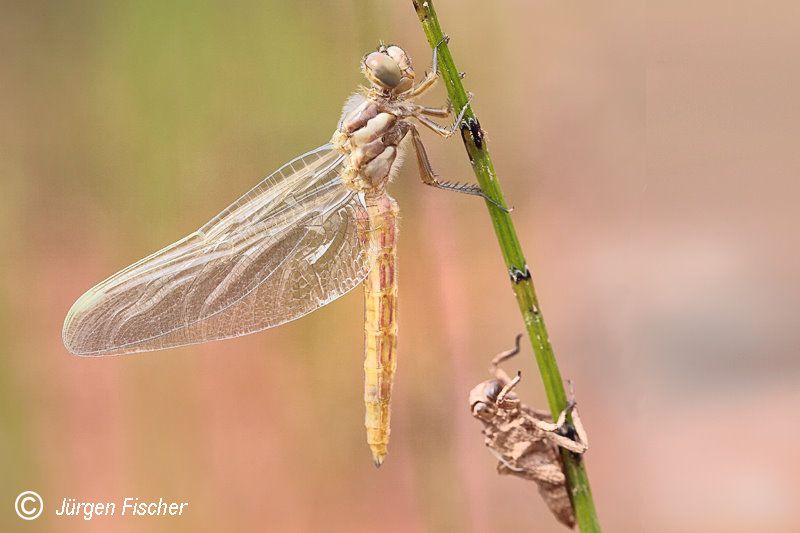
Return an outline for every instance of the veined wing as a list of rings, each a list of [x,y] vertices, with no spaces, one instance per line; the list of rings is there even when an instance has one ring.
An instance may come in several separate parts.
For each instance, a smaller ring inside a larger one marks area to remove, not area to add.
[[[76,301],[66,317],[63,332],[64,345],[76,355],[109,355],[153,350],[243,335],[294,320],[338,298],[360,283],[369,271],[366,241],[368,218],[362,199],[343,185],[339,174],[345,158],[326,144],[284,165],[196,232],[130,266],[92,288]]]

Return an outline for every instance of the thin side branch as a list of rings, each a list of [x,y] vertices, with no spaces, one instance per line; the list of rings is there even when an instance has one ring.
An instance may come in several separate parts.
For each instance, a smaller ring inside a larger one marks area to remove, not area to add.
[[[561,413],[567,406],[567,397],[554,355],[534,288],[532,279],[509,212],[497,206],[507,206],[500,187],[480,124],[471,107],[458,70],[455,65],[448,46],[445,41],[438,48],[439,73],[446,86],[449,97],[455,109],[466,107],[460,127],[463,141],[474,170],[477,180],[485,194],[490,198],[486,203],[511,282],[533,349],[549,403],[551,413]],[[579,527],[582,532],[597,532],[601,530],[592,497],[587,473],[582,458],[562,449],[562,456]],[[431,0],[412,0],[429,44],[433,47],[442,41],[444,36]]]

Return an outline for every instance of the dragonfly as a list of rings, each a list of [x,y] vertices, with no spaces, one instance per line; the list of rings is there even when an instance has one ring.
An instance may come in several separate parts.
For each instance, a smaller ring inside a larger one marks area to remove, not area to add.
[[[414,150],[422,182],[432,187],[480,196],[494,203],[478,186],[440,180],[434,171],[421,140],[418,123],[446,139],[458,130],[469,100],[449,128],[432,119],[452,117],[452,106],[426,107],[412,101],[433,88],[438,79],[437,52],[444,39],[433,48],[433,66],[418,82],[409,56],[399,45],[382,45],[362,58],[361,68],[370,86],[362,87],[346,101],[336,130],[329,142],[286,163],[195,232],[116,273],[84,293],[69,310],[63,328],[63,343],[71,353],[81,356],[104,356],[150,351],[240,336],[293,321],[343,296],[363,282],[365,298],[365,427],[375,466],[381,466],[388,452],[391,390],[397,363],[397,247],[398,205],[385,189],[399,170],[405,151]]]

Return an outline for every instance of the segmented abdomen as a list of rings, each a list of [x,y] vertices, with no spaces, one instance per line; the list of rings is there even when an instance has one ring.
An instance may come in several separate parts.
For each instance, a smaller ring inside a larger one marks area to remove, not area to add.
[[[391,197],[384,193],[380,195],[366,198],[372,236],[377,244],[372,257],[372,268],[364,283],[365,291],[365,402],[366,408],[365,423],[368,441],[376,466],[380,466],[387,453],[390,430],[390,403],[392,383],[396,365],[397,323],[397,271],[396,266],[397,204]]]

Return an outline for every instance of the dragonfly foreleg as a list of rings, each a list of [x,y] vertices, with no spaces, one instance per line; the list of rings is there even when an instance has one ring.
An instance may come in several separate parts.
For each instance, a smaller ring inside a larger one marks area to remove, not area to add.
[[[482,189],[477,185],[446,181],[440,181],[432,167],[430,161],[418,130],[415,125],[408,123],[409,132],[412,136],[413,145],[417,156],[418,167],[421,178],[424,184],[440,189],[452,191],[481,197],[488,201],[505,212],[509,212],[509,210],[501,205],[484,193]]]
[[[427,73],[423,79],[416,85],[404,93],[403,94],[403,98],[413,98],[421,95],[431,89],[435,84],[438,79],[438,48],[443,44],[449,42],[449,37],[446,34],[433,49],[431,71]]]
[[[518,334],[515,339],[515,347],[497,354],[492,360],[490,364],[489,371],[495,378],[505,383],[509,383],[510,379],[506,372],[499,366],[502,362],[518,354],[520,350],[520,341],[523,335],[522,334]]]
[[[432,56],[432,73],[434,76],[438,76],[438,50],[441,45],[449,43],[450,39],[447,34],[443,34],[442,39],[433,47]]]
[[[502,388],[500,392],[497,396],[497,403],[502,403],[506,398],[508,396],[521,380],[521,372],[518,372],[514,379],[509,382]]]

